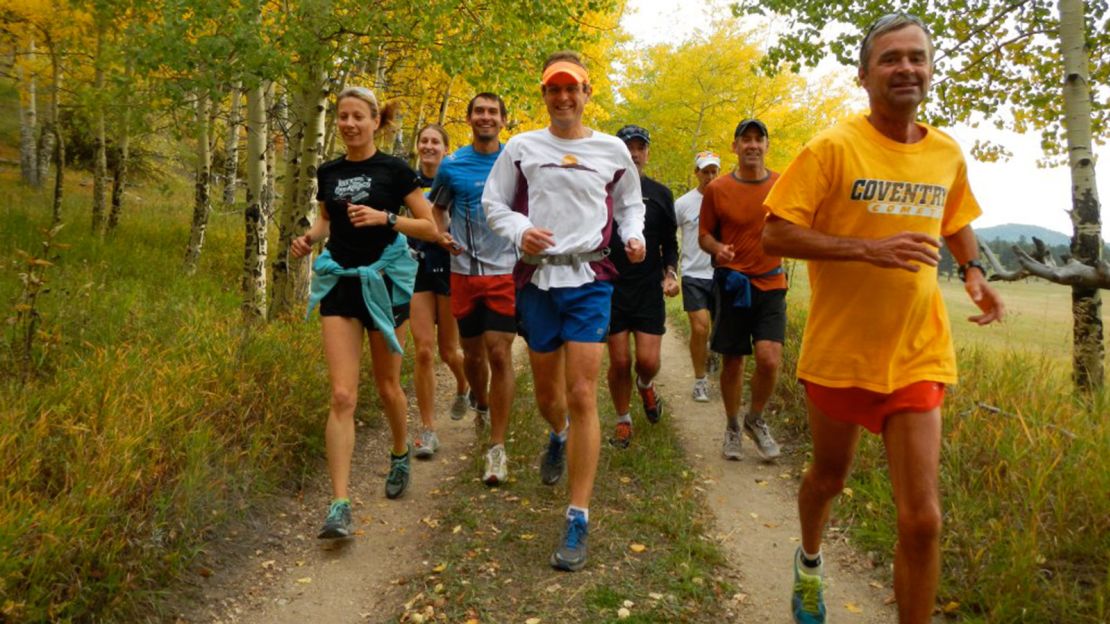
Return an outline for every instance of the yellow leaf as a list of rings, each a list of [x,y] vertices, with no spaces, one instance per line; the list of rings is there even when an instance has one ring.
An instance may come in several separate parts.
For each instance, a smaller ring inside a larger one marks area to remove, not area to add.
[[[648,548],[643,544],[637,543],[633,543],[628,547],[631,551],[638,554],[644,552]]]
[[[541,623],[541,619],[536,617],[531,617],[533,618],[528,618],[525,622],[525,624],[539,624]]]
[[[527,534],[522,534],[519,536],[521,540],[529,541],[535,538],[536,536],[535,534],[525,533]]]
[[[849,612],[854,613],[862,613],[863,609],[856,604],[851,602],[843,604],[844,606]]]
[[[312,581],[311,577],[303,577],[296,580],[296,582],[300,584],[310,584]]]
[[[944,605],[943,610],[944,614],[952,614],[959,610],[960,605],[957,601],[951,601]]]
[[[446,563],[440,563],[433,568],[433,572],[436,573],[441,573],[445,571],[446,567]]]
[[[848,487],[845,487],[842,491],[842,493],[846,496],[850,498],[853,497],[854,493],[852,489]]]

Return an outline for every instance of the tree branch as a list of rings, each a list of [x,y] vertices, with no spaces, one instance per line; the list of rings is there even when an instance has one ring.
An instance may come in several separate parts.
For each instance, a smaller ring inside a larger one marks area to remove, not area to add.
[[[1008,270],[1002,266],[997,257],[989,247],[980,241],[979,246],[981,252],[992,269],[991,281],[1016,281],[1029,276],[1035,276],[1057,284],[1110,290],[1110,262],[1101,259],[1095,267],[1069,259],[1063,266],[1053,266],[1039,261],[1016,244],[1012,248],[1017,256],[1020,268],[1016,270]]]

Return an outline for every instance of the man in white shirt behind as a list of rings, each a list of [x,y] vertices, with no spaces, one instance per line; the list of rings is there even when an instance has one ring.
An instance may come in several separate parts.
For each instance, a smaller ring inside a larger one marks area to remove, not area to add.
[[[698,242],[700,215],[704,189],[720,172],[720,157],[712,151],[702,151],[695,156],[695,174],[699,184],[674,202],[678,226],[681,230],[681,283],[683,307],[688,316],[690,327],[689,346],[695,377],[692,393],[694,401],[706,402],[710,400],[707,373],[708,338],[711,325],[713,269],[710,256],[701,249]]]
[[[646,257],[643,235],[644,209],[637,170],[624,144],[615,137],[587,128],[581,119],[591,92],[588,73],[576,52],[557,52],[546,59],[542,79],[542,93],[550,118],[550,126],[510,138],[487,179],[482,201],[491,229],[520,247],[523,255],[514,270],[520,328],[529,347],[537,405],[552,429],[540,473],[544,484],[556,484],[567,465],[570,495],[566,529],[549,563],[558,570],[577,571],[585,565],[587,557],[588,509],[600,452],[600,429],[597,407],[597,385],[608,332],[614,265],[606,258],[615,219],[619,225],[630,261],[641,262]]]

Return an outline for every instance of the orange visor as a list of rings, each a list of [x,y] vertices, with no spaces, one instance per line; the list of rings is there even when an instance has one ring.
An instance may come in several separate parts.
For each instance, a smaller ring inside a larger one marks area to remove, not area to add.
[[[563,74],[567,75],[577,83],[584,84],[588,83],[588,73],[586,69],[574,63],[567,61],[559,61],[550,65],[543,73],[541,81],[542,85],[547,85],[551,83],[556,76]]]

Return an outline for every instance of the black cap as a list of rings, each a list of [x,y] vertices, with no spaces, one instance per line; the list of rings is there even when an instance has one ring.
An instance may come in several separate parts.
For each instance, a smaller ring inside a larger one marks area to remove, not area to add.
[[[646,144],[650,144],[650,137],[649,132],[645,129],[636,125],[624,125],[615,135],[625,143],[633,139],[642,139]]]
[[[769,133],[765,124],[759,120],[754,118],[750,119],[743,119],[737,126],[734,133],[734,138],[738,137],[746,131],[750,127],[755,127],[760,130],[764,137],[769,137]]]

